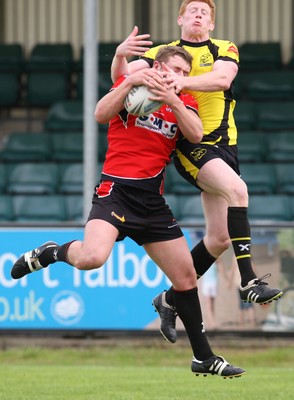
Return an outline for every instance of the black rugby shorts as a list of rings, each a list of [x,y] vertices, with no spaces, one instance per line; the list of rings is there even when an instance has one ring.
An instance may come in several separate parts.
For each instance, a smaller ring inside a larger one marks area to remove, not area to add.
[[[88,220],[101,219],[108,222],[117,228],[119,232],[118,241],[122,240],[126,237],[129,237],[139,245],[156,242],[172,240],[183,236],[183,233],[172,213],[164,198],[159,194],[151,192],[125,185],[108,181],[103,181],[100,185],[96,187],[92,202],[92,208],[90,212]]]
[[[238,157],[238,151],[237,146],[223,146],[203,144],[192,144],[187,141],[182,141],[178,146],[173,159],[176,168],[179,174],[191,184],[201,190],[197,184],[196,181],[199,170],[209,161],[216,158],[220,158],[227,164],[240,176]]]

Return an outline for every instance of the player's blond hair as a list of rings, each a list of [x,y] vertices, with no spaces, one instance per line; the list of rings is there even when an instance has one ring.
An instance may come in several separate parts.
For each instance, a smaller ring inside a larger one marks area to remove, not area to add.
[[[211,18],[214,23],[215,19],[215,16],[216,8],[215,4],[213,0],[183,0],[180,7],[179,12],[179,16],[182,16],[186,10],[186,9],[188,5],[189,4],[194,1],[198,1],[204,3],[205,3],[210,7],[211,13]]]

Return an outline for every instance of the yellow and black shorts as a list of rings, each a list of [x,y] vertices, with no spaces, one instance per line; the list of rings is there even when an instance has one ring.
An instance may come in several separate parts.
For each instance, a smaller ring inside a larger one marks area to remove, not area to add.
[[[175,166],[179,174],[191,184],[201,190],[197,184],[197,176],[200,169],[209,161],[216,158],[220,158],[226,163],[240,176],[238,157],[238,150],[237,146],[222,146],[210,144],[192,144],[186,140],[184,140],[178,143],[176,151],[173,158]]]

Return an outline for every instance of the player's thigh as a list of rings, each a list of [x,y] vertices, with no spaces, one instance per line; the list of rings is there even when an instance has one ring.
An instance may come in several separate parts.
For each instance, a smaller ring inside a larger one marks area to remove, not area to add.
[[[186,240],[183,236],[176,239],[165,241],[145,244],[144,247],[151,259],[158,265],[171,281],[175,289],[180,290],[188,290],[196,287],[197,282],[197,278],[189,248]]]
[[[96,257],[100,259],[102,264],[106,261],[110,254],[113,248],[115,242],[118,236],[118,231],[113,225],[106,221],[98,219],[94,219],[87,222],[84,233],[84,238],[81,250],[84,255],[89,256]]]
[[[227,201],[231,201],[231,197],[241,193],[247,194],[246,184],[244,182],[230,166],[220,158],[216,158],[209,161],[204,165],[201,168],[197,176],[197,183],[201,188],[203,190],[211,194],[220,195],[227,199]]]

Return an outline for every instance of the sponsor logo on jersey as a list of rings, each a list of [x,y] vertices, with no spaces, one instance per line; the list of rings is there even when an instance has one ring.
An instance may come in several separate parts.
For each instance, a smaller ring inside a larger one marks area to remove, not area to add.
[[[160,118],[155,114],[149,114],[147,115],[136,118],[135,125],[135,126],[148,129],[156,133],[162,134],[165,138],[172,139],[176,136],[178,125],[173,122],[169,122],[164,120]]]

